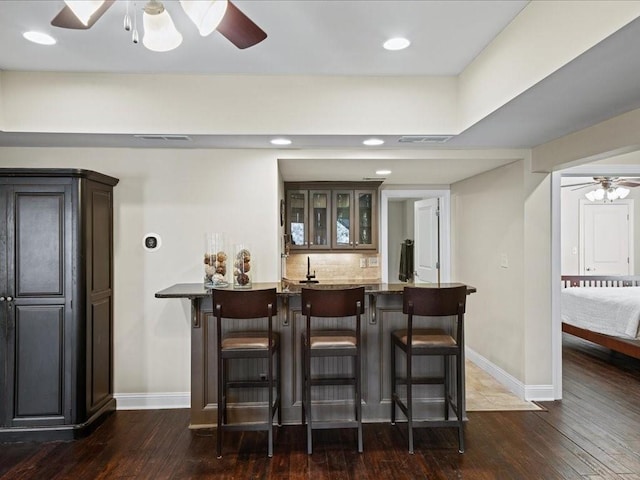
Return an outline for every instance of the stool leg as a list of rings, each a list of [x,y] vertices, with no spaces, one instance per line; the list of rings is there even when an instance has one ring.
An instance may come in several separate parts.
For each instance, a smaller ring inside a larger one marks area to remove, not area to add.
[[[306,384],[305,393],[307,405],[306,409],[307,425],[307,448],[308,454],[312,454],[312,412],[311,389],[311,370],[310,366],[311,362],[311,358],[310,356],[305,359]]]
[[[396,386],[396,353],[395,344],[392,336],[391,341],[391,346],[390,350],[391,354],[391,400],[391,424],[395,426],[396,420],[396,408],[395,404]]]
[[[279,347],[276,353],[277,369],[276,390],[277,388],[277,407],[278,417],[277,422],[280,427],[282,424],[282,410],[281,406],[282,400],[282,384],[281,377],[282,379],[281,356],[280,349]]]
[[[413,437],[413,412],[412,389],[412,363],[411,346],[408,345],[406,355],[406,364],[407,378],[406,382],[407,394],[408,431],[409,451],[410,454],[414,454]]]
[[[456,404],[459,436],[459,453],[464,453],[464,440],[463,407],[463,384],[464,380],[462,375],[463,369],[463,360],[462,355],[456,355],[456,360],[457,400],[457,406]]]
[[[302,390],[301,395],[302,399],[301,406],[301,424],[304,425],[306,424],[306,386],[307,378],[305,362],[306,351],[304,341],[304,336],[301,336],[301,343],[300,341],[301,349],[301,366],[302,384],[301,386]]]
[[[274,413],[273,392],[273,357],[270,355],[268,355],[268,373],[267,371],[268,379],[268,432],[268,457],[273,457],[273,417]],[[268,340],[271,342],[271,339]]]
[[[361,453],[363,452],[362,423],[362,411],[361,413],[362,405],[361,398],[362,394],[361,385],[361,363],[360,346],[358,346],[358,351],[356,357],[355,380],[356,378],[356,396],[355,400],[356,404],[356,416],[358,424],[358,452]]]
[[[223,437],[222,433],[223,425],[224,403],[223,398],[224,380],[223,375],[224,369],[223,365],[224,361],[222,358],[218,357],[218,388],[217,403],[218,401],[217,410],[217,458],[222,458],[222,441]]]
[[[447,420],[449,419],[449,361],[449,357],[445,355],[442,355],[443,361],[444,388],[444,419]]]

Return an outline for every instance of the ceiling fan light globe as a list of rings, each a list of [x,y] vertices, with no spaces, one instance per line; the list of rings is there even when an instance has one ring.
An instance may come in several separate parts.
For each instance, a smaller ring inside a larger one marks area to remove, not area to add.
[[[211,0],[207,1],[197,0],[180,0],[183,10],[196,26],[201,36],[207,36],[217,29],[226,12],[228,4],[228,0]]]
[[[143,15],[143,23],[144,29],[143,44],[147,49],[158,52],[164,52],[172,50],[178,47],[182,42],[182,36],[175,26],[168,12],[163,9],[160,13],[154,14],[150,14],[145,11]]]
[[[623,199],[627,197],[629,195],[630,191],[629,189],[622,187],[617,187],[616,190],[618,197],[618,198]]]
[[[86,26],[88,25],[89,21],[94,13],[101,7],[105,0],[65,0],[65,4],[69,7],[76,17]]]
[[[603,200],[605,196],[605,191],[603,188],[599,188],[594,191],[594,193],[595,199],[599,201],[599,200]]]
[[[592,202],[596,201],[595,195],[595,191],[593,190],[586,193],[585,196],[588,200]]]

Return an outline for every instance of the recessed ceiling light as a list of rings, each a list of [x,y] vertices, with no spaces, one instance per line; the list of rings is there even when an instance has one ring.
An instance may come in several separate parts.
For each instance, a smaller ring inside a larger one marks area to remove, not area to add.
[[[385,143],[384,140],[375,138],[371,138],[363,141],[363,144],[369,146],[376,146],[381,145]]]
[[[274,145],[289,145],[293,142],[292,141],[286,138],[275,138],[271,140],[270,143]]]
[[[52,45],[56,44],[56,40],[48,34],[40,32],[32,31],[27,32],[23,33],[23,37],[31,42],[36,43],[42,45]]]
[[[388,50],[401,50],[407,48],[411,43],[408,39],[400,37],[395,37],[397,38],[392,38],[383,43],[383,47]]]
[[[391,172],[391,170],[383,169],[379,170],[376,170],[376,175],[389,175]]]

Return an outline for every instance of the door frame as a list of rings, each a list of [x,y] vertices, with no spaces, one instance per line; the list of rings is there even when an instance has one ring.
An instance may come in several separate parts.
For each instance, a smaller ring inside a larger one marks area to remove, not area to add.
[[[640,176],[640,165],[604,165],[599,165],[585,165],[553,171],[551,175],[551,276],[549,280],[551,287],[552,332],[551,336],[552,344],[552,378],[554,397],[557,401],[562,399],[562,338],[561,301],[561,229],[561,177],[576,177],[609,175],[614,176]]]
[[[409,198],[424,199],[437,197],[441,198],[440,207],[441,216],[440,214],[441,276],[441,281],[446,283],[451,281],[451,197],[449,188],[442,186],[435,186],[422,189],[380,189],[380,220],[378,229],[381,267],[381,281],[389,284],[388,259],[389,248],[387,231],[388,229],[388,203],[390,198]]]

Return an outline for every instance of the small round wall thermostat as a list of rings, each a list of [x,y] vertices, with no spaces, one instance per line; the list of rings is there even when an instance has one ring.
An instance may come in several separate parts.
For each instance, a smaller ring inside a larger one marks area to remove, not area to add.
[[[146,233],[143,238],[143,246],[145,250],[150,251],[154,251],[158,250],[161,246],[162,242],[161,243],[161,238],[158,234],[154,233]]]

